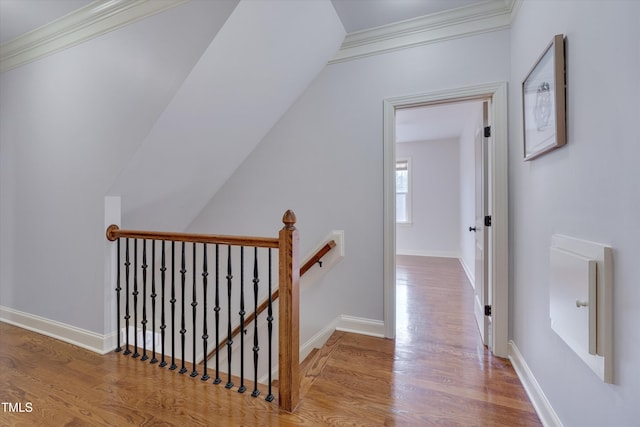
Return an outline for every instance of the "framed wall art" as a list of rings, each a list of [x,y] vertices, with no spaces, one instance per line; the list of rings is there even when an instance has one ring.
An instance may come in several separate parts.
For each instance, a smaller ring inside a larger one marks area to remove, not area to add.
[[[524,160],[530,160],[566,144],[565,75],[565,59],[564,36],[560,34],[555,36],[527,75],[522,84],[524,143]]]

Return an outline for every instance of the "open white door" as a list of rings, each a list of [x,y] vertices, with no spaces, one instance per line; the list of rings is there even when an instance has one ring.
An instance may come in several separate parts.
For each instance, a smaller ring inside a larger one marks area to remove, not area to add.
[[[490,316],[485,312],[485,308],[490,306],[489,292],[488,261],[490,254],[488,249],[489,235],[485,222],[487,216],[488,198],[488,145],[490,136],[489,113],[488,101],[484,101],[483,106],[483,116],[484,128],[478,135],[474,144],[475,158],[475,223],[473,227],[469,227],[469,231],[475,232],[475,265],[474,312],[482,340],[485,345],[489,346],[491,341],[489,337],[489,329]],[[489,134],[484,133],[488,129]]]

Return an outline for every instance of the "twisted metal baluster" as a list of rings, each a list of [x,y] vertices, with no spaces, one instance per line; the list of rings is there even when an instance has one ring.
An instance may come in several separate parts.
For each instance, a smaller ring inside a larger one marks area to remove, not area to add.
[[[130,266],[129,238],[126,238],[125,245],[125,299],[126,297],[125,306],[125,326],[126,348],[123,354],[128,355],[132,353],[129,347],[129,323],[130,319],[129,296],[129,288]]]
[[[179,373],[184,374],[187,370],[185,366],[185,342],[186,338],[185,309],[185,295],[186,275],[185,242],[182,242],[181,249],[181,271],[180,269],[181,277],[181,328],[180,332],[181,336],[181,368]]]
[[[254,330],[253,349],[254,371],[254,389],[251,395],[256,398],[260,393],[258,389],[258,355],[259,351],[258,330],[258,286],[259,282],[258,269],[258,248],[254,246],[254,267],[253,271],[254,297]]]
[[[141,361],[145,361],[149,358],[146,352],[146,327],[147,323],[146,308],[146,300],[147,278],[147,268],[148,268],[146,256],[146,240],[142,240],[143,248],[143,259],[141,269],[142,267],[143,279],[143,305],[142,322],[141,320],[142,328],[143,353],[142,356]]]
[[[239,317],[240,315],[240,386],[238,390],[239,393],[243,393],[247,390],[244,384],[244,334],[246,333],[245,328],[245,314],[244,291],[244,248],[242,245],[240,248],[240,308]]]
[[[132,356],[134,358],[141,356],[138,352],[137,333],[137,297],[139,293],[137,287],[138,283],[137,278],[137,239],[134,239],[134,291],[133,289],[134,304],[134,352]]]
[[[219,244],[216,244],[216,249],[215,254],[216,259],[215,264],[215,272],[216,276],[215,281],[215,305],[214,309],[215,315],[215,342],[216,348],[215,357],[216,371],[215,375],[214,384],[220,384],[222,381],[220,377],[219,360],[219,352],[217,346],[220,341],[219,334],[220,316],[219,287]]]
[[[165,248],[165,242],[166,241],[162,240],[161,249],[161,269],[160,267],[161,275],[161,324],[160,328],[161,332],[161,349],[162,353],[161,362],[158,367],[164,367],[168,364],[165,359],[165,331],[166,327],[165,308],[165,289],[166,279],[165,275],[166,271]]]
[[[207,372],[207,354],[208,356],[207,348],[207,344],[208,338],[207,331],[207,279],[208,275],[207,256],[207,245],[206,242],[203,246],[203,270],[202,274],[203,282],[203,333],[202,338],[203,342],[204,366],[204,372],[201,380],[204,381],[208,380],[210,378]]]
[[[152,280],[151,278],[152,286],[151,296],[152,310],[152,358],[150,362],[153,364],[158,362],[158,359],[156,357],[156,302],[157,293],[156,295],[155,272],[155,240],[151,240],[152,258]]]
[[[171,332],[172,362],[169,368],[170,370],[174,370],[178,367],[175,362],[175,305],[176,301],[175,294],[175,241],[171,241],[171,260],[172,264],[171,273],[171,301],[170,299],[171,307]]]
[[[228,245],[227,272],[227,279],[228,301],[228,327],[227,342],[228,364],[228,381],[224,388],[230,388],[234,385],[231,379],[232,348],[233,341],[232,338],[231,315],[231,304],[232,282],[232,278],[231,247],[232,246]]]
[[[120,279],[121,281],[120,272],[121,269],[120,264],[120,237],[117,240],[117,266],[116,281],[117,285],[115,289],[116,293],[116,299],[117,313],[116,318],[117,326],[116,330],[117,338],[117,346],[114,352],[118,352],[122,351],[121,345],[121,341],[120,310],[121,312],[120,303],[120,293],[122,289]]]
[[[274,396],[272,393],[272,376],[271,372],[272,362],[272,342],[273,322],[272,299],[272,249],[269,247],[268,254],[268,314],[267,318],[268,330],[268,394],[265,399],[265,400],[270,402],[274,400]]]
[[[193,377],[198,376],[198,372],[196,370],[196,309],[197,305],[196,290],[196,245],[195,241],[192,245],[193,253],[192,268],[192,300],[191,304],[192,308],[192,321],[193,327],[192,336],[193,362],[192,371],[189,376]],[[206,352],[205,355],[206,358]]]

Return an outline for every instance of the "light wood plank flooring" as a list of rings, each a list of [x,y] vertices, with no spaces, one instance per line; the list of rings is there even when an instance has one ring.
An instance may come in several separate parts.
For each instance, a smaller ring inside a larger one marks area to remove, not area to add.
[[[103,425],[224,426],[323,426],[540,426],[539,421],[509,361],[493,357],[481,344],[472,313],[471,288],[457,260],[398,256],[398,335],[395,341],[340,332],[336,332],[310,362],[303,384],[303,400],[295,414],[279,413],[276,402],[264,402],[264,393],[257,399],[196,379],[113,353],[101,356],[38,334],[0,323],[0,402],[31,403],[32,412],[11,413],[0,407],[0,425],[19,426]]]

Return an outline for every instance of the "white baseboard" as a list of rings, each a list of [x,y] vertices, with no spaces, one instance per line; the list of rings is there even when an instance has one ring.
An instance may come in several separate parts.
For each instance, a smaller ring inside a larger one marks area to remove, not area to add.
[[[462,257],[459,258],[460,263],[463,268],[472,287],[475,289],[475,275],[466,263]]]
[[[299,358],[301,362],[309,355],[314,348],[322,348],[334,331],[340,331],[372,336],[384,338],[384,325],[383,321],[355,317],[344,315],[340,315],[303,344],[301,345]],[[272,378],[278,378],[278,368],[276,365],[272,370]],[[267,376],[266,374],[258,380],[261,383],[267,383]]]
[[[66,342],[100,354],[105,354],[115,349],[116,333],[102,335],[66,324],[6,307],[0,305],[0,321],[10,324]],[[300,351],[300,359],[304,360],[314,348],[321,348],[335,330],[379,337],[384,337],[384,325],[383,321],[340,315],[302,345]],[[202,360],[204,355],[199,353],[197,360]]]
[[[372,336],[379,337],[384,337],[384,325],[382,321],[361,318],[344,315],[340,315],[331,322],[302,345],[300,351],[300,360],[303,361],[314,348],[322,348],[335,330]]]
[[[319,331],[302,345],[300,349],[300,360],[301,362],[310,354],[313,349],[318,349],[323,347],[326,342],[336,329],[337,324],[339,319],[339,317],[331,322],[324,328]]]
[[[354,317],[345,315],[341,315],[337,320],[335,330],[379,337],[385,337],[385,326],[383,321]]]
[[[116,333],[103,335],[66,324],[2,306],[0,306],[0,321],[69,343],[100,354],[105,354],[115,349]]]
[[[422,250],[400,249],[396,249],[396,255],[420,256],[431,257],[454,258],[459,258],[460,254],[454,251],[428,251]]]
[[[561,422],[534,376],[516,345],[513,341],[509,341],[509,358],[533,405],[542,423],[546,427],[563,427]]]

